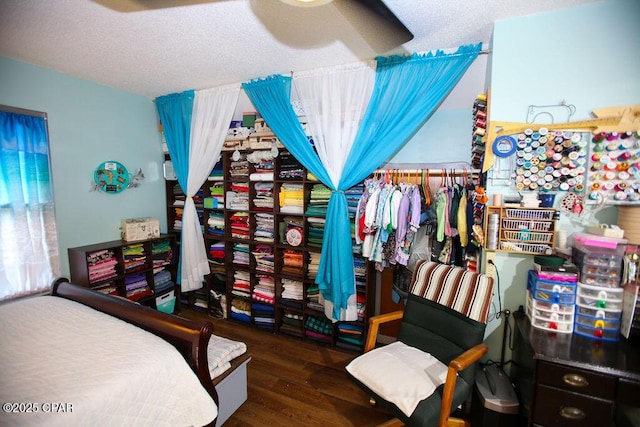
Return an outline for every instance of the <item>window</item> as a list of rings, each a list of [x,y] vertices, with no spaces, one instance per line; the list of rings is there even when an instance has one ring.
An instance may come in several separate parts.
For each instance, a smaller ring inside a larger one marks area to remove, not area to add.
[[[59,275],[59,263],[58,248],[50,170],[49,149],[46,114],[4,106],[0,106],[0,300],[45,290],[49,287],[54,277]]]

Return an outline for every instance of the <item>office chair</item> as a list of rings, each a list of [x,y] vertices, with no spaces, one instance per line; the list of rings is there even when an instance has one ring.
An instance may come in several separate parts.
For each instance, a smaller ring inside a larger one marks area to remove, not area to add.
[[[470,426],[468,421],[451,417],[451,412],[469,400],[474,382],[476,363],[488,350],[483,341],[493,290],[493,279],[483,274],[473,273],[462,268],[425,260],[418,263],[414,271],[404,310],[371,317],[364,352],[345,367],[349,377],[380,405],[397,418],[383,424],[387,426],[397,425],[418,426]],[[396,342],[375,349],[379,327],[382,323],[402,319]]]

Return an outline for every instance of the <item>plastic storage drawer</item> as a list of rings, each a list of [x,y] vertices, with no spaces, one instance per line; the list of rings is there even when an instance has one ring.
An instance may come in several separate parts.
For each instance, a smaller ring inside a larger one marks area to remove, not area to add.
[[[577,304],[583,307],[600,308],[614,310],[622,310],[623,302],[623,296],[624,288],[606,288],[584,284],[579,282],[577,288]]]
[[[598,340],[607,341],[613,341],[611,342],[619,341],[620,334],[618,329],[603,329],[586,326],[575,322],[574,333],[579,335]]]
[[[581,315],[577,314],[575,317],[576,324],[602,329],[614,329],[619,330],[620,326],[620,320],[613,320],[594,317]]]
[[[586,247],[578,245],[573,247],[572,252],[573,263],[579,266],[586,265],[608,267],[620,267],[622,264],[623,254],[621,254],[617,251],[603,248],[599,248],[598,250],[590,249]]]
[[[575,308],[576,315],[587,316],[587,317],[603,319],[609,321],[620,321],[622,313],[622,311],[618,310],[605,309],[601,308],[595,308],[582,305],[578,303]]]

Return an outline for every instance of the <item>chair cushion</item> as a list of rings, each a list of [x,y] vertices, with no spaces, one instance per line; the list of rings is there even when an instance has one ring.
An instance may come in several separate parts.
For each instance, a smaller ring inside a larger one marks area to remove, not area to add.
[[[447,371],[447,366],[430,354],[409,346],[399,341],[377,348],[362,355],[353,360],[345,369],[377,395],[393,403],[409,418],[420,402],[433,394],[437,387],[446,381]]]
[[[416,266],[409,291],[413,294],[438,303],[454,310],[478,322],[487,323],[493,289],[493,278],[486,275],[469,271],[459,267],[424,260]]]

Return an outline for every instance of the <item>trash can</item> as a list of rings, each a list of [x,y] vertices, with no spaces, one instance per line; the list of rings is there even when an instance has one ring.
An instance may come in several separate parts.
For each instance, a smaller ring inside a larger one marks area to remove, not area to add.
[[[509,377],[495,364],[481,366],[477,370],[474,389],[471,414],[472,420],[473,427],[516,427],[518,424],[519,402],[514,388]]]

